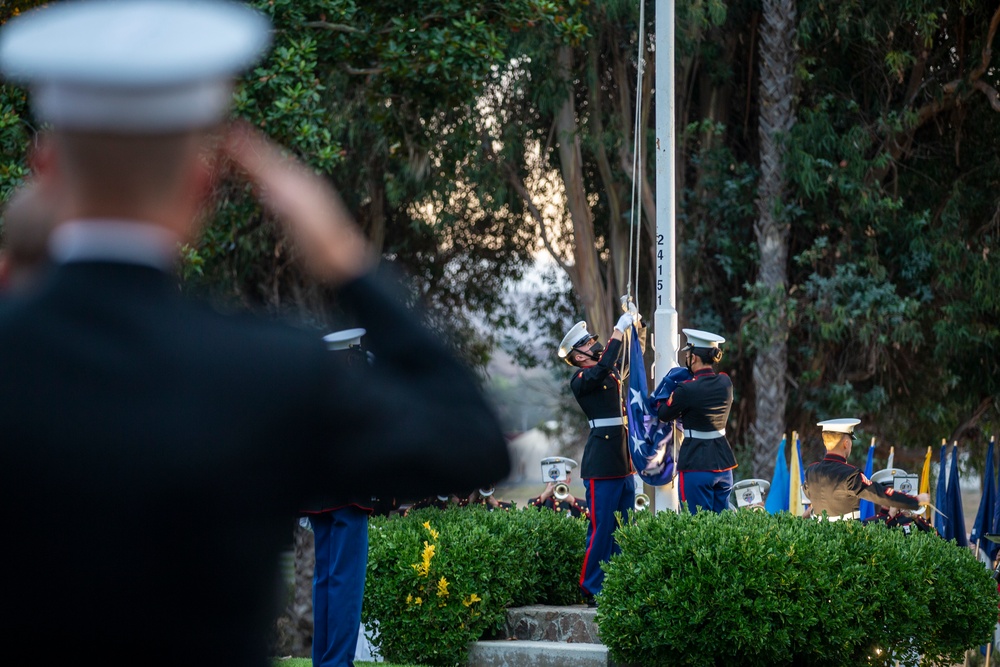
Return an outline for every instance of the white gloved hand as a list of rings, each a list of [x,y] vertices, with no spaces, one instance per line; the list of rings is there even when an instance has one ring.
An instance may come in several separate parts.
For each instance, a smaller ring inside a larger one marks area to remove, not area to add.
[[[634,319],[631,313],[625,312],[627,313],[622,314],[619,319],[614,328],[624,333],[628,330],[628,329],[633,323]]]

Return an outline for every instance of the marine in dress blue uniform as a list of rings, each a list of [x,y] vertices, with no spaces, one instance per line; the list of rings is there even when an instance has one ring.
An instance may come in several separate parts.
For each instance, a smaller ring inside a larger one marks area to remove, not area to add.
[[[585,322],[579,322],[567,333],[559,347],[558,356],[577,368],[570,381],[572,392],[587,418],[591,428],[585,447],[581,467],[581,477],[585,484],[589,520],[586,537],[586,549],[580,577],[580,589],[589,605],[596,605],[595,597],[600,593],[605,577],[600,565],[620,550],[613,537],[617,524],[614,514],[618,511],[625,521],[634,507],[635,497],[634,470],[628,450],[627,425],[619,363],[625,330],[633,324],[634,316],[626,312],[619,318],[606,349],[597,341],[597,337],[588,331]]]
[[[677,458],[679,500],[686,503],[689,511],[707,510],[719,513],[726,509],[733,484],[733,469],[737,467],[737,462],[726,436],[726,427],[733,399],[733,386],[728,374],[715,372],[714,365],[723,357],[720,345],[726,340],[716,334],[692,329],[683,329],[689,343],[683,350],[686,355],[686,365],[693,374],[692,379],[678,385],[668,401],[659,407],[658,416],[661,421],[669,421],[680,418],[684,426],[683,432],[684,438]]]
[[[581,517],[588,518],[589,514],[587,508],[578,501],[568,490],[571,479],[568,470],[563,477],[555,481],[546,481],[546,487],[540,495],[528,500],[526,506],[540,508],[545,508],[563,514],[564,516],[577,518]],[[575,467],[575,461],[557,456],[543,460],[543,475],[547,467],[546,461],[566,461],[569,467]],[[566,489],[565,495],[559,497],[557,486],[557,482],[565,485]]]
[[[855,436],[853,430],[861,421],[855,418],[838,418],[817,423],[822,427],[822,436],[827,453],[824,459],[808,466],[805,473],[804,489],[811,502],[811,514],[818,519],[825,512],[829,520],[847,520],[860,518],[859,506],[862,499],[868,500],[876,504],[917,511],[921,503],[930,502],[926,493],[915,497],[901,493],[867,478],[859,468],[847,462]]]
[[[589,518],[589,513],[587,507],[581,504],[573,495],[563,499],[558,499],[552,496],[545,497],[541,496],[533,498],[528,500],[526,506],[546,509],[551,510],[569,517],[580,518]]]
[[[371,499],[346,501],[333,498],[313,510],[304,510],[313,532],[315,560],[313,582],[313,637],[311,654],[314,667],[354,667],[354,658],[361,629],[361,616],[368,552],[368,520],[376,505]],[[327,348],[345,360],[346,365],[363,370],[370,362],[370,357],[361,347],[361,339],[366,332],[362,327],[335,332],[324,336]]]
[[[875,515],[863,520],[864,523],[880,523],[890,528],[898,528],[908,535],[918,532],[928,532],[937,534],[933,526],[922,516],[927,507],[923,506],[916,510],[902,510],[898,508],[880,505]],[[909,489],[915,488],[918,483],[915,475],[911,476],[904,470],[897,468],[887,468],[874,473],[871,479],[887,488],[892,488],[896,494],[904,493]],[[900,480],[908,480],[906,484],[901,488]]]
[[[55,266],[35,290],[0,303],[0,348],[17,352],[0,356],[0,420],[7,445],[0,452],[0,517],[9,543],[32,547],[8,550],[4,604],[15,610],[0,627],[0,643],[43,647],[45,663],[174,666],[197,660],[220,667],[268,666],[266,639],[278,607],[278,557],[295,514],[320,494],[422,496],[465,483],[475,486],[507,475],[509,460],[502,429],[472,376],[374,275],[374,253],[332,186],[251,127],[225,127],[236,74],[251,68],[266,49],[271,29],[265,17],[239,2],[111,0],[50,3],[0,26],[0,71],[10,80],[30,86],[34,114],[50,131],[36,141],[35,179],[60,216],[48,247]],[[196,243],[199,218],[223,162],[234,165],[291,238],[311,279],[368,329],[367,342],[380,362],[363,374],[336,360],[313,332],[252,316],[225,315],[182,293],[175,270],[180,243]]]
[[[415,502],[404,510],[404,515],[408,515],[412,512],[422,509],[432,507],[441,510],[462,506],[462,501],[455,496],[447,495],[436,495],[427,497]]]

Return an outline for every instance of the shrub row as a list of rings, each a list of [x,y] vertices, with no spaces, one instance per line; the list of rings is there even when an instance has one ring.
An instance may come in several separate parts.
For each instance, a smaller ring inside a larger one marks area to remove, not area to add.
[[[719,514],[641,513],[635,523],[620,528],[617,534],[623,552],[611,560],[597,611],[600,634],[615,661],[654,666],[768,665],[829,666],[916,664],[920,654],[923,666],[962,663],[964,650],[988,642],[997,619],[998,597],[996,583],[972,552],[930,534],[905,535],[902,531],[856,522],[818,522],[781,514],[742,511]]]
[[[426,508],[404,517],[374,518],[369,526],[369,557],[362,619],[367,626],[378,630],[372,641],[386,661],[435,665],[457,665],[466,663],[468,644],[502,627],[507,607],[534,604],[564,605],[579,602],[578,577],[583,556],[586,522],[547,510],[534,509],[488,512],[481,506],[443,510]]]

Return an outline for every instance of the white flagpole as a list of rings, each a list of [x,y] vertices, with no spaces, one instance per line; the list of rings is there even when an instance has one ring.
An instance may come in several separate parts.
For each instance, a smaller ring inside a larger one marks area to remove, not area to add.
[[[679,348],[678,319],[676,305],[675,220],[676,216],[675,195],[676,168],[675,103],[674,73],[675,69],[675,0],[655,0],[655,107],[656,139],[655,146],[656,240],[656,297],[654,317],[654,388],[670,369],[676,367]],[[676,477],[674,483],[655,488],[654,507],[656,512],[680,509]]]

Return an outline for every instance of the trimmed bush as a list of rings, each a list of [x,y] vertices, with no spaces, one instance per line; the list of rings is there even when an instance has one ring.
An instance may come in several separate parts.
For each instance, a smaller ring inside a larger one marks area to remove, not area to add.
[[[997,618],[998,596],[995,581],[971,552],[930,534],[907,535],[880,525],[865,526],[857,522],[818,522],[782,514],[743,511],[714,514],[640,513],[635,523],[619,528],[617,535],[623,551],[609,562],[597,616],[601,636],[616,661],[646,665],[766,665],[827,666],[915,664],[917,654],[924,654],[922,666],[962,663],[964,649],[988,642]]]
[[[362,620],[379,631],[372,641],[385,659],[395,662],[437,665],[458,665],[466,663],[468,644],[504,625],[506,607],[533,604],[568,604],[580,601],[577,581],[583,556],[586,525],[583,520],[565,518],[563,514],[535,509],[489,512],[480,507],[441,509],[427,508],[402,517],[372,519],[369,530],[369,555]]]

